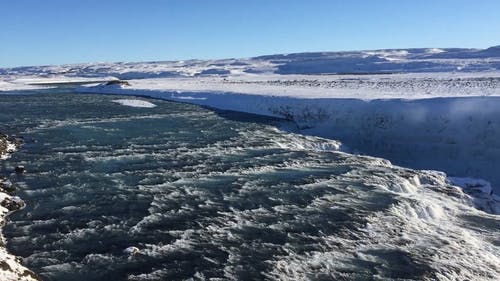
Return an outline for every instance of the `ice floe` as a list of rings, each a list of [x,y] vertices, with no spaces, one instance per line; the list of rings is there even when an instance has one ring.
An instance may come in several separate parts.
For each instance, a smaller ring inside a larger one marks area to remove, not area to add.
[[[152,108],[156,107],[156,105],[150,102],[144,100],[132,99],[116,99],[118,100],[113,100],[113,102],[126,106],[144,108]]]

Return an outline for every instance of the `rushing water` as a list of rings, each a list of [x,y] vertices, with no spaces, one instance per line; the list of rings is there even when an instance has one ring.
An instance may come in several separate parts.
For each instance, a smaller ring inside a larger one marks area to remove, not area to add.
[[[195,106],[155,100],[156,108],[133,108],[114,103],[116,96],[60,94],[0,96],[0,132],[24,135],[26,143],[2,168],[19,186],[18,195],[26,201],[28,207],[13,214],[3,230],[9,251],[23,258],[24,263],[44,280],[203,280],[214,278],[237,280],[295,280],[452,279],[497,280],[500,276],[500,218],[471,208],[467,198],[459,190],[446,184],[441,174],[398,168],[383,160],[331,151],[337,144],[332,141],[288,133],[275,129],[280,121],[240,114],[216,112]],[[13,166],[23,164],[29,171],[21,176],[12,173]],[[133,255],[124,250],[133,245],[140,251]]]

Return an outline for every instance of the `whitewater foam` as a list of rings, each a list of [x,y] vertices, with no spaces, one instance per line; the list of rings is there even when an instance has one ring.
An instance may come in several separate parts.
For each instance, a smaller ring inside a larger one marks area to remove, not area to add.
[[[132,99],[116,99],[118,100],[113,100],[113,102],[123,105],[132,107],[145,108],[151,108],[156,107],[156,105],[150,102],[142,100]]]

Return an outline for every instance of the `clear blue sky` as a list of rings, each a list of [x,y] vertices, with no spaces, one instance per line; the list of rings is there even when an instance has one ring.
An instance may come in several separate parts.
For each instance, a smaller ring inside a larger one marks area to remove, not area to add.
[[[475,47],[482,48],[500,44],[500,0],[267,0],[0,0],[0,67],[106,61],[137,61],[244,57],[267,54],[312,51],[328,51],[385,48],[430,47]]]

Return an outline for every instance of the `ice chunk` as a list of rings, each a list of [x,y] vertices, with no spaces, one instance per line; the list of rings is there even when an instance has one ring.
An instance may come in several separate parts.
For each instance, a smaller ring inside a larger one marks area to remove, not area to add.
[[[127,248],[124,251],[124,253],[130,255],[134,255],[140,252],[139,248],[138,248],[134,246],[131,246]]]
[[[150,102],[142,100],[134,99],[116,99],[118,100],[113,100],[113,102],[118,103],[122,105],[133,107],[146,108],[152,108],[156,107],[156,105]]]

